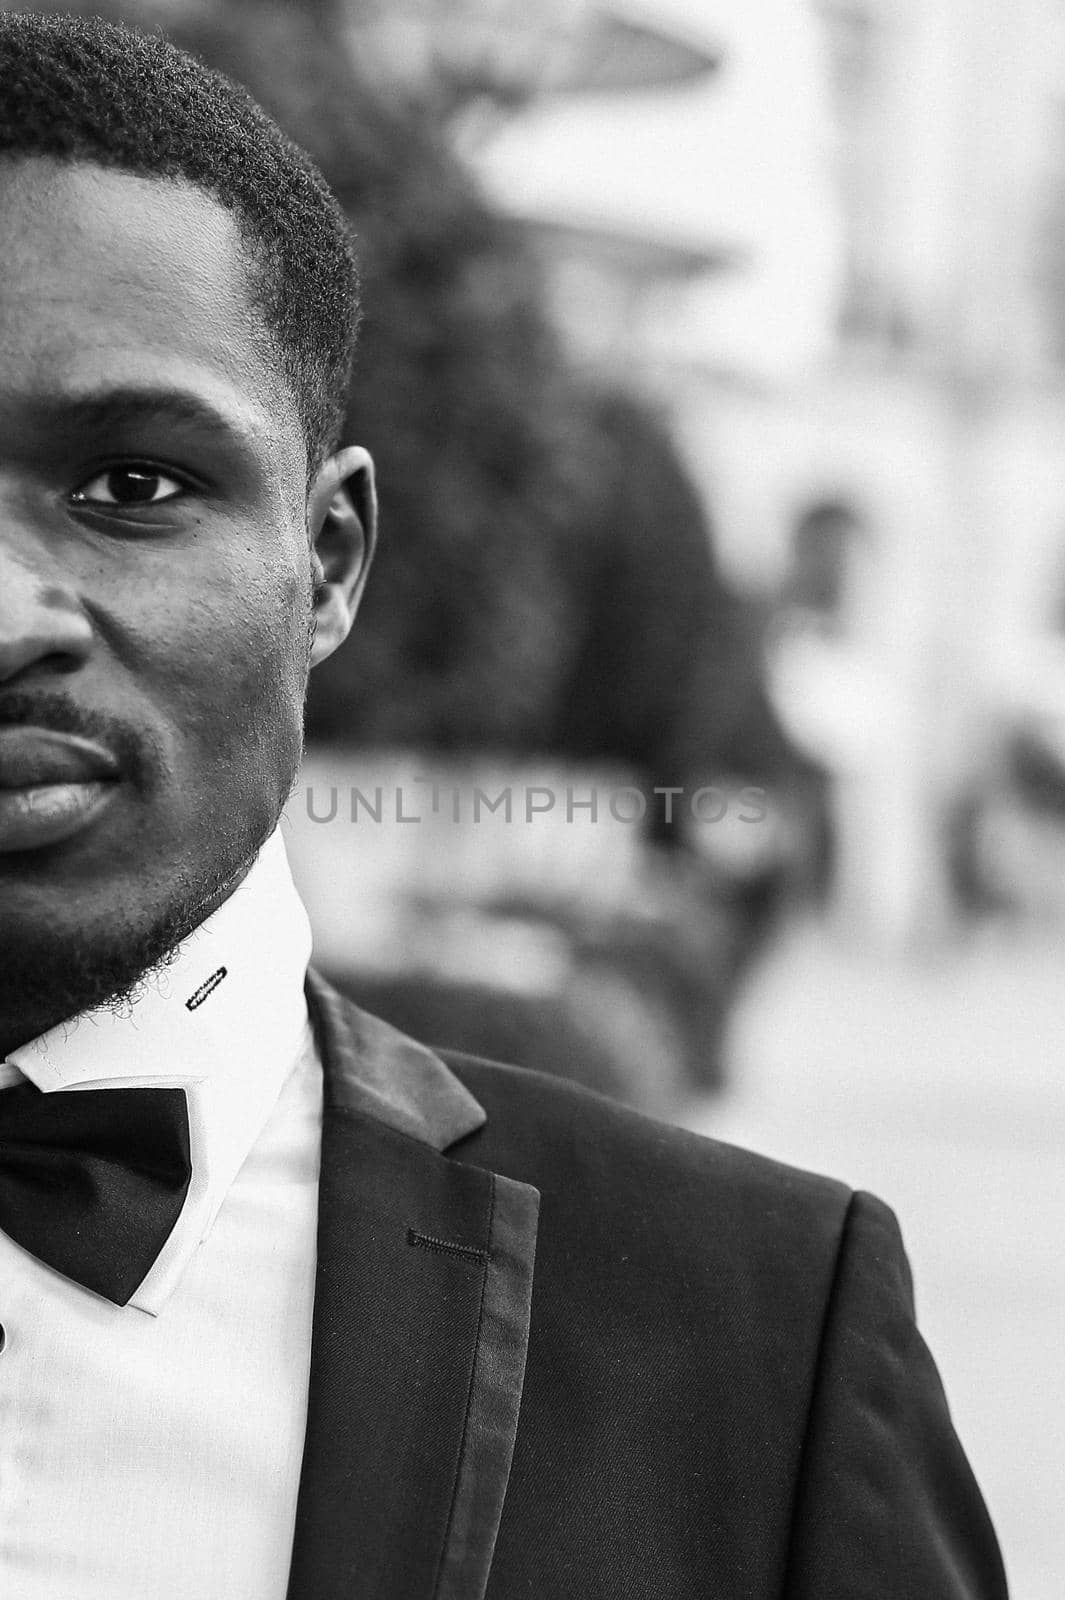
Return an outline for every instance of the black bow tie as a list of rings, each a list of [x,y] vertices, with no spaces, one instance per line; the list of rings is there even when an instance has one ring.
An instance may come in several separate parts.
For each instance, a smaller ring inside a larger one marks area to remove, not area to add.
[[[29,1081],[0,1091],[0,1229],[35,1256],[68,1277],[121,1306],[127,1303],[153,1264],[181,1212],[192,1172],[186,1092],[177,1088],[130,1088],[42,1093]]]

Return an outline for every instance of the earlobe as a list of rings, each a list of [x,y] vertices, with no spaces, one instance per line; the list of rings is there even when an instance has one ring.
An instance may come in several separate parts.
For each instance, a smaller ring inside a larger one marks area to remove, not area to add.
[[[333,653],[349,633],[362,597],[376,541],[376,500],[372,459],[362,447],[350,447],[328,458],[316,475],[308,497],[308,526],[313,539],[313,586],[314,636],[310,659],[312,668]]]

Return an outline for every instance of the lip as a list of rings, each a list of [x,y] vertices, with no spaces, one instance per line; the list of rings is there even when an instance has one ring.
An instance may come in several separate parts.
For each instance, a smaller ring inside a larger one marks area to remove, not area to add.
[[[66,840],[90,825],[113,798],[121,785],[115,780],[94,780],[89,782],[59,783],[20,789],[0,789],[0,854],[34,850]]]
[[[117,760],[105,747],[81,737],[37,726],[0,726],[0,796],[9,791],[30,791],[53,786],[83,785],[116,780],[120,774]]]
[[[0,726],[0,854],[39,849],[64,841],[90,825],[118,792],[121,773],[117,762],[109,751],[94,742],[54,730],[31,726]]]

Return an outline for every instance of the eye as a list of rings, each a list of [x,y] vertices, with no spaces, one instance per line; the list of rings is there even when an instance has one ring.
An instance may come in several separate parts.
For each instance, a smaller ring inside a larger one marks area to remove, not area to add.
[[[148,463],[135,462],[109,468],[101,472],[74,491],[72,498],[79,503],[112,506],[141,506],[156,505],[170,501],[186,491],[187,486],[172,475]]]

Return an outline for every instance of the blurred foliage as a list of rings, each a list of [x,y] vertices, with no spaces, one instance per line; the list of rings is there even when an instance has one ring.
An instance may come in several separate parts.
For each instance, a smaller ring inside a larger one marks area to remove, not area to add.
[[[763,620],[758,607],[734,594],[720,579],[714,558],[712,535],[698,494],[680,462],[666,422],[632,396],[608,392],[591,398],[591,413],[597,444],[596,493],[577,539],[564,554],[563,566],[578,630],[554,725],[553,741],[560,752],[574,758],[619,759],[668,785],[732,772],[767,783],[777,780],[790,758],[764,689],[761,656]]]
[[[358,624],[349,643],[314,674],[308,708],[308,737],[337,744],[417,745],[444,751],[477,745],[521,753],[556,751],[575,758],[616,757],[668,784],[727,769],[771,780],[784,751],[761,687],[758,619],[717,580],[703,511],[662,424],[632,397],[591,392],[570,373],[544,313],[537,262],[519,226],[490,208],[449,146],[428,98],[406,101],[364,72],[324,6],[268,3],[106,4],[87,8],[155,25],[166,9],[173,40],[246,84],[292,136],[314,154],[353,220],[362,264],[366,312],[348,428],[376,457],[383,514],[381,547]]]

